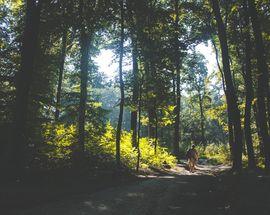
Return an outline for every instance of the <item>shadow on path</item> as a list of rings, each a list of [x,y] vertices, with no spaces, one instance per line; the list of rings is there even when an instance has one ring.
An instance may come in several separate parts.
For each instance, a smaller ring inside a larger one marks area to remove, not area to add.
[[[270,195],[269,196],[270,187],[269,178],[262,176],[251,176],[243,175],[239,176],[227,175],[218,175],[217,173],[226,169],[228,167],[220,166],[198,166],[196,173],[192,174],[185,170],[182,164],[167,172],[162,172],[158,175],[149,176],[146,180],[142,180],[130,185],[125,185],[107,189],[88,195],[80,195],[72,197],[68,200],[60,201],[26,211],[17,212],[12,214],[21,215],[94,215],[98,214],[111,215],[172,215],[176,214],[191,215],[214,215],[233,214],[237,215],[248,214],[262,214],[269,215]],[[143,178],[144,176],[138,176]]]

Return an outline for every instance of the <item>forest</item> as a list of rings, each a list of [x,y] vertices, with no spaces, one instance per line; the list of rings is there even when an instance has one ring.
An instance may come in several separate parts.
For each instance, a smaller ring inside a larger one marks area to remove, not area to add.
[[[26,183],[50,180],[63,180],[67,178],[74,183],[97,175],[95,180],[106,180],[108,172],[117,180],[138,180],[132,178],[141,174],[146,175],[155,172],[174,170],[184,166],[187,150],[194,144],[199,154],[199,164],[208,163],[201,169],[227,167],[227,171],[241,178],[246,172],[268,174],[270,170],[270,15],[270,0],[24,0],[0,0],[0,170],[4,188],[6,181]],[[102,54],[109,51],[113,55],[109,63],[107,58],[102,59]],[[100,67],[103,62],[108,64],[107,71],[102,71]],[[146,213],[147,214],[175,214],[170,212]],[[210,59],[206,52],[210,52],[214,59]],[[55,214],[78,214],[74,212],[60,213]],[[117,212],[114,214],[130,214],[126,212]],[[7,198],[2,192],[0,199]],[[16,212],[13,214],[33,214]],[[185,214],[195,214],[187,210]],[[188,180],[200,180],[192,178]],[[88,214],[100,214],[94,212]]]

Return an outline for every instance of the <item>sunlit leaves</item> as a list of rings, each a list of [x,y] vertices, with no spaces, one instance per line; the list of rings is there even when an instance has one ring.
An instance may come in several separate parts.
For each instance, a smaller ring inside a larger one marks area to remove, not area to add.
[[[13,11],[17,10],[22,7],[23,3],[23,0],[0,0],[0,6],[3,5],[4,5],[11,8]]]

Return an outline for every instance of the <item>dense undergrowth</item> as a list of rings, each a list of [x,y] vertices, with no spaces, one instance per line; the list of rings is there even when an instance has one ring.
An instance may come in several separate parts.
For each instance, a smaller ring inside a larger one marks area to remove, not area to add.
[[[231,157],[230,152],[229,145],[221,144],[210,144],[206,146],[207,147],[201,146],[197,147],[199,154],[201,159],[207,159],[207,163],[208,162],[214,165],[219,164],[230,164],[231,162]]]
[[[232,164],[231,158],[231,154],[229,144],[210,144],[205,147],[203,146],[197,146],[197,149],[199,153],[201,159],[206,159],[208,163],[215,165],[223,164],[230,165]],[[254,144],[254,148],[256,164],[258,168],[263,168],[264,164],[264,160],[262,156],[260,156],[260,147],[258,141],[257,142],[255,138]],[[248,156],[246,150],[245,146],[242,155],[243,167],[246,168],[248,167]]]
[[[39,164],[44,168],[48,169],[61,168],[71,166],[72,158],[72,151],[77,143],[77,133],[75,125],[53,124],[45,124],[43,127],[43,143],[39,151]],[[85,150],[90,162],[89,165],[95,165],[98,167],[104,167],[112,165],[115,161],[115,129],[108,123],[101,135],[94,132],[94,128],[87,126],[87,130]],[[155,153],[154,145],[152,140],[147,138],[141,138],[139,143],[140,153],[140,168],[149,168],[153,167],[157,168],[168,167],[168,166],[172,167],[176,165],[177,159],[168,152],[166,148],[158,146]],[[127,167],[130,169],[135,169],[136,167],[138,156],[138,150],[132,146],[131,133],[124,131],[123,130],[121,138],[121,159],[122,165]]]
[[[39,153],[37,157],[39,167],[47,169],[53,169],[69,167],[72,165],[72,153],[77,144],[77,134],[76,125],[54,124],[44,124],[42,133],[43,143],[40,147]],[[102,133],[100,128],[97,129],[90,125],[86,125],[86,144],[85,146],[86,156],[90,166],[94,166],[98,168],[111,168],[112,165],[115,165],[115,130],[109,123],[104,127]],[[155,154],[154,140],[147,138],[141,138],[139,142],[140,154],[140,168],[145,169],[153,167],[157,168],[170,167],[174,167],[177,163],[177,159],[169,152],[167,148],[158,145]],[[205,159],[207,163],[215,165],[222,164],[231,165],[231,158],[230,149],[228,144],[209,144],[206,146],[199,145],[196,147],[198,151],[200,159]],[[121,138],[121,159],[122,165],[130,169],[135,169],[138,158],[138,149],[132,146],[132,141],[131,133],[123,130]],[[180,158],[185,158],[185,153],[189,145],[185,144],[182,144]],[[244,167],[247,167],[248,159],[247,154],[243,152],[243,163]],[[259,167],[263,167],[263,159],[258,159],[258,155],[256,160]],[[254,144],[255,154],[259,154],[260,149],[258,144]]]

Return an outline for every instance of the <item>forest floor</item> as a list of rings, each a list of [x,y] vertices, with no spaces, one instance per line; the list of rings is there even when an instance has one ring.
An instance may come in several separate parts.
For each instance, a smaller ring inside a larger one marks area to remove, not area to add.
[[[67,193],[63,195],[59,190],[54,192],[56,198],[52,198],[51,201],[39,202],[31,204],[24,208],[24,199],[21,199],[22,205],[5,207],[6,211],[3,215],[90,215],[102,214],[107,215],[174,215],[178,214],[187,215],[243,215],[251,214],[270,215],[270,177],[266,175],[257,173],[244,173],[235,175],[228,172],[228,167],[224,166],[198,165],[197,169],[195,173],[189,173],[184,167],[184,165],[178,165],[175,169],[157,172],[156,174],[140,175],[135,179],[121,180],[114,179],[115,184],[108,184],[104,185],[104,180],[111,180],[105,177],[96,184],[96,189],[91,189],[77,190],[77,192]]]

